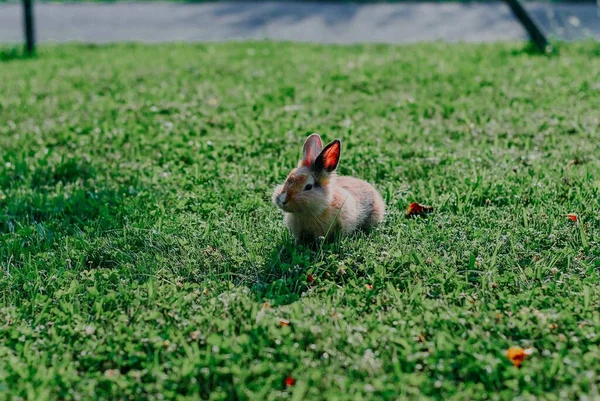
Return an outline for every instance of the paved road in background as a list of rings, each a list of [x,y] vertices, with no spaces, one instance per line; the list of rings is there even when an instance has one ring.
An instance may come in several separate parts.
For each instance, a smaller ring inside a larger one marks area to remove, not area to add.
[[[368,42],[401,43],[436,40],[477,42],[524,39],[526,34],[504,3],[466,4],[457,3],[367,4],[322,4],[295,2],[240,3],[223,2],[203,4],[144,3],[68,4],[35,4],[37,36],[40,42],[54,42],[77,41],[98,43],[120,41],[164,42],[169,41],[215,41],[249,39],[289,40],[328,43],[345,43]],[[549,35],[568,40],[590,37],[600,39],[600,20],[596,4],[556,4],[532,3],[526,6]],[[21,8],[20,4],[0,4],[0,42],[23,41]]]

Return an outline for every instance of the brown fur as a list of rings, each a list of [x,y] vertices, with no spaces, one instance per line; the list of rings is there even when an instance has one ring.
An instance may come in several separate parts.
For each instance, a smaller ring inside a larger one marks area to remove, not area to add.
[[[381,196],[371,184],[359,179],[345,176],[337,177],[334,171],[327,172],[324,168],[316,168],[323,159],[315,161],[316,155],[323,149],[319,135],[313,134],[306,141],[304,147],[304,155],[297,168],[290,173],[284,184],[277,187],[273,194],[273,203],[285,212],[284,220],[297,242],[312,241],[320,237],[330,236],[338,233],[349,234],[358,230],[370,230],[384,220],[385,204]],[[322,152],[326,152],[325,169],[334,162],[333,170],[339,161],[340,145],[339,141],[334,141]],[[310,190],[305,189],[308,184],[313,185]]]

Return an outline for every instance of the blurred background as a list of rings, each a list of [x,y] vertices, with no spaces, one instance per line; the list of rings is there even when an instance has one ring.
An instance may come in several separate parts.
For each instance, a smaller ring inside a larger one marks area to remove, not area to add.
[[[547,39],[571,40],[600,38],[599,5],[598,1],[546,0],[524,2],[518,1],[482,1],[478,2],[454,1],[332,1],[191,1],[144,1],[134,2],[77,0],[66,2],[0,0],[0,43],[22,43],[26,35],[24,14],[29,6],[32,25],[29,35],[38,42],[64,42],[73,41],[99,43],[122,41],[162,42],[177,41],[211,41],[259,39],[329,43],[354,43],[361,42],[406,43],[422,41],[477,42],[527,39],[531,34],[528,29],[538,29]],[[519,15],[514,6],[521,7],[525,14]],[[527,27],[527,18],[536,26]]]

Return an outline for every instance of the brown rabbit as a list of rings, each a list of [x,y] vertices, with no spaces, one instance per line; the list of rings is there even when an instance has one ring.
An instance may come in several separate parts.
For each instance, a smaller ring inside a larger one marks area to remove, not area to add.
[[[323,148],[319,134],[312,134],[306,139],[303,149],[303,156],[298,166],[288,176],[284,184],[275,188],[272,198],[273,203],[285,212],[284,220],[297,242],[310,242],[320,237],[339,233],[348,234],[360,229],[368,230],[384,220],[385,204],[381,196],[371,184],[356,178],[345,176],[337,177],[336,170],[340,158],[341,142],[336,139]]]

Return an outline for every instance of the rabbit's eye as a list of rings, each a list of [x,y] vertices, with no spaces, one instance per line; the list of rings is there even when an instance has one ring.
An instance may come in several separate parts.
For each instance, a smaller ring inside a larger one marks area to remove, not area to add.
[[[305,191],[311,190],[313,186],[312,184],[307,184],[304,188]]]

